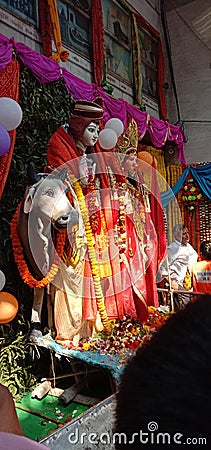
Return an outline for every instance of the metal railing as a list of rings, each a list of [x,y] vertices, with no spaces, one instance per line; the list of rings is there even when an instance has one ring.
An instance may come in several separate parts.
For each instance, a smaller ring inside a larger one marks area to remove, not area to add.
[[[191,301],[193,298],[191,299],[191,297],[196,297],[199,296],[206,295],[206,293],[202,292],[191,291],[187,290],[175,290],[168,288],[161,288],[157,287],[157,291],[163,293],[167,295],[163,296],[163,302],[167,307],[168,305],[170,306],[170,310],[173,311],[175,310],[175,301],[174,296],[182,295],[189,296]]]

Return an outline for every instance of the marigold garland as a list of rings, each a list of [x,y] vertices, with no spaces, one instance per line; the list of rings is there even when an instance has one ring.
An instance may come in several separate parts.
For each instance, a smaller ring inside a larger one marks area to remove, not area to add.
[[[186,182],[186,183],[183,188],[183,192],[182,199],[183,200],[186,207],[191,211],[193,211],[198,205],[202,197],[202,194],[198,185],[192,177],[189,177]]]
[[[119,215],[117,224],[118,236],[118,242],[119,250],[120,254],[125,252],[126,248],[126,226],[125,207],[125,195],[121,195],[121,193],[120,192],[119,199]]]
[[[66,230],[61,230],[57,233],[56,242],[56,253],[51,267],[49,271],[45,277],[40,280],[35,279],[30,272],[27,265],[25,261],[23,248],[17,231],[17,224],[18,216],[21,205],[21,202],[17,208],[13,218],[10,225],[11,229],[11,236],[14,259],[17,265],[20,275],[23,280],[29,287],[34,288],[42,288],[46,286],[52,282],[56,275],[60,267],[61,259],[63,254],[66,236],[67,235]]]
[[[181,222],[185,223],[184,216],[184,204],[182,199],[181,198],[181,191],[179,191],[176,198],[177,198],[179,207],[175,207],[175,202],[171,202],[167,205],[166,212],[167,216],[168,232],[168,239],[170,243],[173,239],[172,232],[174,225]],[[166,181],[169,186],[172,187],[175,185],[181,175],[182,175],[183,169],[182,165],[173,165],[175,166],[170,166],[166,168]]]
[[[112,330],[112,325],[108,319],[104,303],[104,296],[102,290],[101,284],[100,275],[98,264],[96,257],[94,245],[94,240],[87,207],[82,189],[79,183],[72,174],[70,177],[79,203],[80,209],[85,227],[85,231],[87,240],[88,252],[91,264],[91,269],[92,273],[95,292],[96,297],[97,307],[99,311],[105,334],[110,334]]]

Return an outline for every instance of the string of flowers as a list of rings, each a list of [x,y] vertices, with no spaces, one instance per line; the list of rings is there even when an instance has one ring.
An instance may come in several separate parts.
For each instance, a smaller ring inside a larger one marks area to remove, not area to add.
[[[95,292],[96,297],[97,307],[99,311],[105,334],[110,334],[112,329],[112,325],[108,318],[105,307],[104,300],[104,296],[102,290],[99,271],[98,263],[96,259],[94,244],[94,240],[92,232],[91,223],[90,225],[89,215],[84,196],[82,189],[79,183],[72,174],[70,175],[71,181],[76,195],[79,203],[81,213],[85,227],[85,231],[87,240],[88,252],[90,260],[92,274]]]
[[[202,197],[202,194],[198,185],[195,181],[190,175],[187,179],[186,183],[183,188],[183,192],[182,199],[183,200],[186,207],[191,211],[193,211],[198,205]]]
[[[125,195],[121,195],[120,193],[119,198],[119,215],[117,223],[118,236],[118,240],[119,250],[120,254],[125,252],[126,248],[126,226],[125,207]]]
[[[33,277],[29,270],[25,260],[23,248],[18,234],[17,227],[17,223],[19,212],[21,206],[21,202],[17,208],[13,218],[10,225],[11,233],[12,246],[14,255],[14,259],[17,265],[20,275],[23,280],[29,287],[34,288],[42,288],[46,286],[52,282],[56,275],[60,267],[61,259],[63,254],[66,237],[66,230],[61,230],[57,232],[56,243],[56,251],[55,255],[54,260],[50,269],[46,276],[40,280]]]

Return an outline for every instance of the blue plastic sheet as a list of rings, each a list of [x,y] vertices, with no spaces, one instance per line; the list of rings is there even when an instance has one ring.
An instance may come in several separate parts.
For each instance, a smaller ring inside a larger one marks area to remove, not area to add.
[[[47,348],[54,351],[55,353],[59,355],[77,359],[89,364],[97,366],[107,370],[110,372],[115,382],[118,384],[120,380],[121,373],[123,372],[126,362],[128,358],[131,354],[131,352],[123,356],[114,355],[107,352],[105,353],[101,353],[97,350],[91,351],[85,350],[87,351],[71,350],[73,349],[64,348],[59,344],[55,342],[49,334],[43,337],[36,340],[36,345]]]

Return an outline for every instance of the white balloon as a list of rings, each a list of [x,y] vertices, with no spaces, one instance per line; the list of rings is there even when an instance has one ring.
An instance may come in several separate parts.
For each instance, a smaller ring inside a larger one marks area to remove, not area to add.
[[[118,137],[114,130],[107,128],[100,131],[98,141],[99,139],[99,143],[102,148],[108,150],[114,148],[117,142]]]
[[[6,129],[8,131],[12,130],[18,127],[22,120],[22,110],[19,104],[14,100],[10,98],[6,97],[0,97],[0,122]]]
[[[124,129],[124,125],[122,121],[120,119],[116,118],[112,118],[108,120],[105,125],[105,128],[109,128],[114,130],[116,133],[118,137],[123,133]]]
[[[6,281],[4,273],[0,270],[0,292],[2,290],[4,286]]]

